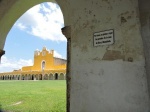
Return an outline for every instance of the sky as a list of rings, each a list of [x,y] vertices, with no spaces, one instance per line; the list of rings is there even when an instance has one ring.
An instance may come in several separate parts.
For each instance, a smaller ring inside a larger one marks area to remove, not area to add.
[[[35,6],[30,9],[23,14],[14,24],[7,36],[4,48],[6,54],[2,56],[0,67],[0,72],[8,72],[22,68],[22,66],[29,66],[33,65],[34,51],[37,49],[41,51],[44,46],[49,50],[53,49],[55,51],[54,54],[55,57],[62,58],[66,59],[66,42],[67,42],[66,38],[62,33],[60,28],[64,27],[64,22],[63,15],[60,8],[56,3],[47,2]]]

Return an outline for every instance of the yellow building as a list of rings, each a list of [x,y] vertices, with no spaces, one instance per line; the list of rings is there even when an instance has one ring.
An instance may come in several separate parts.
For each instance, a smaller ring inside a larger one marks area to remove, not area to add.
[[[50,51],[45,48],[47,47],[43,47],[42,51],[36,50],[34,53],[34,61],[33,66],[25,66],[20,70],[15,70],[12,72],[10,72],[0,73],[0,80],[65,80],[66,74],[66,62],[68,62],[64,59],[54,57],[54,50],[50,50]]]

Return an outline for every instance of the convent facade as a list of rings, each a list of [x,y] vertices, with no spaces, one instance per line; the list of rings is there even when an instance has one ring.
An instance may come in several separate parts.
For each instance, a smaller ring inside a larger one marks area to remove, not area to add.
[[[34,61],[33,66],[27,66],[21,67],[23,68],[19,70],[15,70],[11,72],[8,72],[0,73],[0,80],[65,80],[66,74],[66,60],[64,59],[54,57],[54,50],[50,50],[50,51],[45,48],[47,47],[43,47],[42,51],[36,50],[34,53]]]

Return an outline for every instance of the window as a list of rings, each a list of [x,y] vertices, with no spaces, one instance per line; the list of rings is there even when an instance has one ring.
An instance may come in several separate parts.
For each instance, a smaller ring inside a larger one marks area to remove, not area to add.
[[[42,70],[46,69],[45,68],[45,61],[42,61]]]

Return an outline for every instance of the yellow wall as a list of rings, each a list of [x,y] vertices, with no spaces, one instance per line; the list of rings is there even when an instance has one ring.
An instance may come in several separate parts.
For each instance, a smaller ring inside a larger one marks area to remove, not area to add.
[[[66,64],[62,65],[53,66],[55,67],[53,68],[54,70],[57,69],[66,69]]]
[[[66,69],[66,64],[60,65],[55,66],[54,63],[54,51],[53,50],[49,51],[44,47],[43,47],[42,51],[40,51],[36,50],[34,54],[34,62],[33,66],[30,66],[22,67],[22,71],[41,71],[42,69],[42,62],[45,61],[45,66],[44,70],[53,70],[62,69]]]
[[[45,70],[52,68],[52,67],[54,64],[53,53],[50,52],[45,49],[43,49],[42,52],[38,53],[40,54],[36,56],[35,54],[34,57],[34,64],[32,68],[32,71],[42,70],[41,67],[42,61],[45,61]],[[45,52],[45,55],[42,54]]]
[[[26,67],[22,67],[22,71],[32,71],[32,66],[24,66]]]

